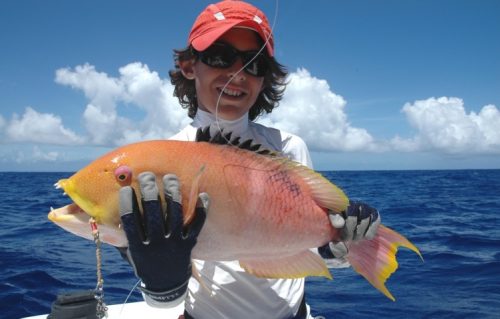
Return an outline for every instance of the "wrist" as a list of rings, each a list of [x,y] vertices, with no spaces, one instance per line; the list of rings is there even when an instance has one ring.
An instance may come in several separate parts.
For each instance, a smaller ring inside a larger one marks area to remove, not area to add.
[[[143,266],[141,267],[142,271],[139,273],[136,272],[136,276],[141,280],[142,284],[141,289],[143,288],[152,293],[161,293],[174,290],[179,287],[181,287],[186,284],[189,280],[192,274],[192,266],[190,262],[187,266],[183,263],[182,263],[178,265],[177,269],[173,268],[168,269],[168,272],[155,268],[155,270],[151,269],[147,269]]]
[[[181,303],[185,298],[187,291],[189,281],[189,277],[188,280],[179,286],[175,287],[175,288],[163,291],[155,291],[151,290],[144,286],[140,287],[146,301],[150,305],[156,307],[173,307]]]

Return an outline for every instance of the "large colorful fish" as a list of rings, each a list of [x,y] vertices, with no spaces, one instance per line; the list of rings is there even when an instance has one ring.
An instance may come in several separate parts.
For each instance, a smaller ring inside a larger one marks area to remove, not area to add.
[[[120,225],[118,193],[121,186],[130,185],[138,192],[137,176],[140,172],[152,171],[159,181],[165,173],[174,173],[180,179],[185,220],[189,221],[193,216],[198,192],[207,192],[211,198],[207,218],[191,256],[196,259],[221,261],[238,260],[246,271],[259,277],[276,278],[293,278],[309,276],[332,277],[323,259],[310,250],[340,238],[339,231],[331,226],[327,211],[338,213],[344,210],[349,202],[346,196],[341,190],[315,171],[287,159],[272,154],[265,155],[249,150],[259,148],[247,142],[239,143],[237,138],[231,142],[241,147],[203,142],[188,142],[163,140],[142,142],[121,147],[99,158],[69,178],[58,180],[57,185],[75,202],[64,207],[53,210],[48,215],[49,219],[66,230],[84,238],[93,239],[88,220],[93,217],[99,226],[101,240],[117,247],[127,246],[126,236]],[[421,255],[417,248],[401,235],[381,225],[374,239],[349,244],[349,253],[347,257],[353,268],[390,299],[395,300],[385,286],[385,281],[398,267],[395,256],[398,246],[406,247]]]

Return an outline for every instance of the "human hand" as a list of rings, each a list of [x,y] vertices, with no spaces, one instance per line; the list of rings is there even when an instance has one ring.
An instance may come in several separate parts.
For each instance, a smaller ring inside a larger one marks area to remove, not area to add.
[[[378,210],[362,202],[350,201],[349,205],[346,210],[339,214],[329,214],[330,221],[334,227],[340,230],[340,241],[333,241],[319,248],[319,252],[323,257],[336,258],[342,258],[348,254],[348,247],[345,243],[352,241],[358,241],[366,239],[372,239],[376,234],[378,227],[382,221]]]
[[[155,176],[152,172],[144,172],[138,176],[143,214],[141,215],[135,192],[129,185],[120,189],[120,218],[129,243],[127,256],[134,269],[137,277],[141,279],[145,287],[141,288],[146,295],[157,302],[167,302],[176,300],[185,294],[191,273],[191,253],[205,220],[209,199],[206,193],[199,194],[195,216],[190,224],[183,228],[183,213],[179,181],[175,175],[171,174],[163,176],[163,183],[166,207],[162,208]]]

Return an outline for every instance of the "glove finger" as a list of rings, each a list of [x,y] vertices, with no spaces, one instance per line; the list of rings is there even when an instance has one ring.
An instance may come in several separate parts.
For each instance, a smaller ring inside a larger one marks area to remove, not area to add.
[[[207,193],[200,193],[197,202],[194,219],[188,227],[187,232],[187,237],[191,239],[196,240],[203,226],[206,219],[206,214],[208,210],[209,202],[209,197]]]
[[[330,242],[329,245],[329,247],[332,253],[335,257],[336,258],[341,258],[347,255],[348,253],[348,249],[345,243],[343,242]]]
[[[345,225],[345,220],[342,216],[341,214],[334,214],[330,213],[329,216],[330,221],[333,227],[338,229],[342,229]]]
[[[139,174],[138,179],[139,184],[142,198],[142,200],[147,201],[153,201],[158,199],[158,189],[156,183],[156,179],[155,175],[151,172],[143,172]]]
[[[119,195],[119,211],[122,224],[124,230],[128,239],[129,245],[136,245],[140,244],[144,241],[145,237],[143,228],[142,219],[138,205],[137,198],[134,191],[132,187],[128,186],[120,188]]]
[[[358,206],[358,217],[360,220],[372,217],[373,213],[377,211],[376,209],[368,205],[363,203],[359,203]]]
[[[349,204],[345,212],[346,216],[347,217],[352,216],[356,216],[356,218],[359,214],[359,203],[355,201],[351,200],[349,200]]]
[[[362,220],[361,220],[357,226],[355,231],[354,234],[353,239],[354,241],[358,241],[364,238],[370,222],[370,218],[366,218]]]
[[[327,259],[331,259],[335,258],[335,257],[332,252],[329,246],[329,243],[326,244],[317,248],[318,250],[318,252],[322,258]]]
[[[373,239],[377,233],[378,227],[381,223],[381,219],[379,214],[377,210],[376,214],[374,214],[374,219],[367,229],[365,236],[365,238],[369,239]]]
[[[349,241],[353,240],[355,231],[358,224],[358,221],[357,216],[349,216],[345,221],[345,225],[342,231],[341,237],[342,241]]]
[[[165,237],[164,226],[164,222],[160,199],[155,175],[150,172],[144,172],[138,175],[138,179],[142,197],[143,212],[144,216],[146,232],[146,240],[148,243],[161,241]]]
[[[179,237],[182,233],[183,219],[183,208],[181,202],[181,197],[180,184],[178,179],[176,175],[170,174],[166,174],[163,178],[164,191],[166,203],[166,216],[168,232],[168,236],[175,236]]]
[[[180,190],[180,183],[177,176],[174,174],[167,174],[163,176],[163,182],[165,195],[171,198],[175,201],[179,203],[183,202],[182,201],[182,198]]]
[[[370,217],[376,209],[362,202],[354,201],[350,200],[349,205],[346,211],[346,215],[349,216],[355,216],[360,220]]]

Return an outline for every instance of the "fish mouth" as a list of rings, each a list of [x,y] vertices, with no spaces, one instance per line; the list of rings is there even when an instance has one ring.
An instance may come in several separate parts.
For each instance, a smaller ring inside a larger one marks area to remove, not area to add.
[[[73,182],[69,179],[61,179],[54,185],[56,189],[64,189],[64,195],[68,195],[73,201],[71,204],[55,209],[51,207],[47,217],[51,221],[62,228],[78,236],[92,240],[92,235],[89,224],[91,217],[88,213],[77,204],[78,197],[74,189]]]
[[[48,219],[56,223],[59,222],[81,222],[88,223],[91,217],[91,216],[82,209],[75,203],[72,203],[67,205],[60,208],[55,209],[51,207],[51,210],[48,215]]]
[[[74,181],[71,179],[61,179],[55,185],[56,189],[64,189],[64,195],[68,195],[74,202],[67,205],[56,209],[51,208],[47,218],[65,230],[76,235],[90,240],[94,240],[94,231],[89,224],[92,217],[99,226],[99,237],[101,241],[117,247],[125,247],[129,245],[125,234],[120,225],[119,221],[109,220],[102,220],[102,208],[91,201],[87,200],[78,192]]]
[[[94,234],[89,224],[90,222],[91,216],[82,209],[74,202],[63,207],[55,209],[52,208],[48,215],[49,220],[50,220],[65,230],[78,236],[90,240],[94,240]],[[128,242],[126,236],[119,225],[115,227],[111,225],[107,225],[99,224],[99,231],[101,241],[117,247],[128,247]]]
[[[60,208],[54,209],[51,206],[51,210],[48,215],[48,219],[57,225],[69,232],[81,237],[91,240],[93,240],[93,236],[89,225],[89,221],[91,217],[76,204],[72,203],[72,204],[67,205]]]

